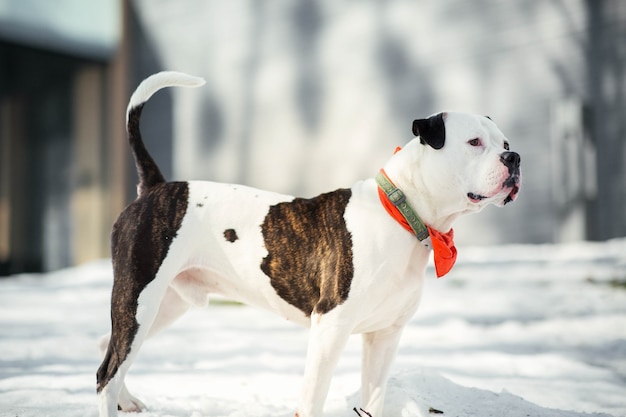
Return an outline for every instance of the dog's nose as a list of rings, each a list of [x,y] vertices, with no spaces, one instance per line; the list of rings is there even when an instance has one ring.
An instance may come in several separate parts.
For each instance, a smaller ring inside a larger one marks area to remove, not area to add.
[[[501,154],[500,158],[503,164],[508,167],[514,169],[519,168],[521,159],[520,155],[517,153],[508,151]]]

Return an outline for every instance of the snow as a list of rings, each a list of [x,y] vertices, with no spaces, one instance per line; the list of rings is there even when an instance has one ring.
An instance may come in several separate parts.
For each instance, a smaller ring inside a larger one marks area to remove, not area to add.
[[[460,416],[555,417],[588,415],[626,417],[626,238],[606,242],[553,245],[513,245],[459,248],[459,262],[448,276],[438,280],[429,268],[422,305],[405,331],[389,383],[385,415],[391,417]],[[143,417],[202,416],[291,416],[297,404],[307,338],[306,330],[266,312],[218,301],[207,309],[194,309],[170,328],[145,344],[127,379],[130,391],[149,405]],[[110,261],[104,260],[71,269],[40,275],[21,275],[0,280],[0,416],[13,417],[45,416],[58,417],[97,416],[95,373],[100,361],[97,341],[108,329],[108,304],[112,279]],[[352,409],[359,404],[360,362],[360,337],[353,336],[337,368],[326,405],[327,417],[356,416]],[[429,409],[444,411],[434,415]]]

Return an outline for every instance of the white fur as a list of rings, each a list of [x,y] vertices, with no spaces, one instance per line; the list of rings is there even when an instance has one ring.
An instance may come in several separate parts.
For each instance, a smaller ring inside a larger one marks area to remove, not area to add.
[[[126,113],[127,117],[126,121],[128,124],[128,114],[131,109],[149,100],[152,95],[161,89],[168,87],[198,87],[205,84],[205,80],[201,78],[189,75],[181,72],[169,71],[162,71],[151,76],[142,81],[130,98]]]

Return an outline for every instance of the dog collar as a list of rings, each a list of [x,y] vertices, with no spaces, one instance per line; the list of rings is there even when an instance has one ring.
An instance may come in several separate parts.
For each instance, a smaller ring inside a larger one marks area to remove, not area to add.
[[[408,202],[404,193],[392,183],[385,173],[384,169],[381,169],[376,176],[376,181],[379,187],[379,198],[383,192],[386,198],[381,198],[381,201],[389,213],[393,217],[407,230],[413,232],[420,242],[429,249],[432,249],[429,231],[427,227],[420,218]],[[388,203],[392,204],[403,217],[399,218],[390,208]]]
[[[378,185],[378,191],[380,200],[383,206],[390,215],[402,226],[408,231],[413,233],[423,245],[434,252],[434,259],[436,274],[438,278],[443,276],[449,272],[455,263],[457,255],[457,251],[453,241],[454,233],[452,229],[446,233],[442,233],[425,225],[415,211],[406,200],[404,193],[392,183],[382,168],[375,178]]]

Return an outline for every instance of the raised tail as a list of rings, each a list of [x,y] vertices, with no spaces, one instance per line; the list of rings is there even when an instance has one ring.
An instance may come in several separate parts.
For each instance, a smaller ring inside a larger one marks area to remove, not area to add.
[[[203,79],[180,72],[168,71],[164,71],[152,75],[141,82],[130,98],[126,115],[127,132],[139,179],[139,183],[137,187],[138,196],[140,196],[156,184],[166,182],[159,168],[147,150],[141,136],[139,126],[139,122],[142,110],[145,103],[154,93],[163,88],[168,87],[198,87],[206,83]]]

